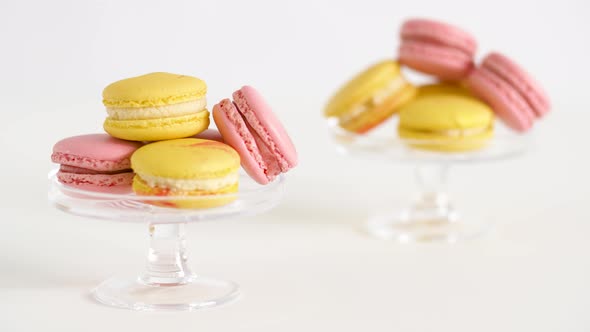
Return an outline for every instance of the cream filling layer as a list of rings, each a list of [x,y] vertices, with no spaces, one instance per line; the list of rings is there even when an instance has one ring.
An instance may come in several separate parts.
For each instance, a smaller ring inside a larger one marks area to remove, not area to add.
[[[110,118],[114,120],[139,120],[159,118],[174,117],[187,115],[200,112],[206,108],[206,97],[182,103],[175,104],[136,108],[125,108],[107,107],[106,110]]]
[[[380,89],[374,92],[372,96],[367,100],[355,106],[347,113],[339,117],[340,124],[346,124],[354,120],[367,111],[371,108],[379,106],[394,93],[400,90],[408,84],[406,80],[400,75],[393,79]]]
[[[173,191],[216,191],[232,185],[238,182],[239,174],[236,172],[224,177],[211,179],[176,179],[166,178],[143,174],[136,174],[147,183],[150,187],[167,188]]]

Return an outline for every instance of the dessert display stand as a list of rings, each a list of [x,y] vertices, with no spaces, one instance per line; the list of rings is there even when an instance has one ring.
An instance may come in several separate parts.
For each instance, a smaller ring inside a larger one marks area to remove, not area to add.
[[[240,188],[232,203],[220,207],[203,209],[183,209],[157,206],[156,203],[169,204],[178,201],[197,200],[201,203],[209,199],[219,199],[222,195],[180,197],[176,196],[140,196],[133,194],[116,194],[91,192],[65,186],[58,181],[55,170],[49,173],[49,201],[58,209],[74,215],[100,219],[142,223],[148,226],[150,240],[145,271],[135,276],[114,277],[106,280],[91,291],[94,298],[104,304],[116,307],[138,310],[193,310],[218,306],[230,302],[239,296],[239,288],[236,283],[202,276],[200,272],[194,272],[188,267],[185,231],[187,223],[258,214],[273,208],[281,199],[285,190],[285,177],[281,175],[273,182],[265,186],[259,185],[244,173],[240,174]]]
[[[469,215],[456,208],[447,193],[448,173],[452,166],[458,164],[471,164],[502,160],[518,157],[525,153],[530,143],[530,135],[518,134],[498,125],[492,138],[481,149],[464,152],[443,152],[433,147],[447,142],[403,140],[396,135],[397,122],[394,118],[368,134],[362,135],[348,132],[340,128],[332,118],[328,124],[330,134],[339,152],[349,157],[388,162],[410,164],[414,166],[415,181],[420,192],[416,199],[404,207],[371,216],[366,223],[366,231],[377,238],[394,240],[400,242],[447,242],[451,243],[471,239],[486,233],[492,224],[481,214]]]

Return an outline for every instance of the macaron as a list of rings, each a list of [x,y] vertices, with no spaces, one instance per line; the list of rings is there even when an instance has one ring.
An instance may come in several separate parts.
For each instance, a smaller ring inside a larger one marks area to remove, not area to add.
[[[535,120],[546,114],[551,108],[549,98],[539,83],[529,74],[512,60],[502,54],[493,52],[485,57],[479,67],[470,74],[467,80],[467,85],[473,93],[491,105],[496,114],[511,128],[521,132],[531,129]]]
[[[437,95],[429,95],[417,98],[403,107],[400,111],[399,116],[398,133],[401,138],[413,147],[430,150],[445,152],[463,151],[479,149],[485,145],[493,135],[493,122],[494,118],[492,110],[484,103],[474,98],[453,94],[439,94]]]
[[[228,145],[215,141],[192,138],[161,141],[145,145],[136,151],[131,158],[131,166],[136,174],[133,180],[133,190],[137,195],[160,196],[186,196],[191,198],[148,202],[157,205],[180,208],[209,208],[228,204],[237,198],[235,194],[238,190],[240,158],[236,151]]]
[[[326,105],[324,112],[325,117],[333,117],[338,119],[339,126],[348,131],[360,134],[364,134],[382,123],[390,117],[403,105],[414,97],[416,90],[402,75],[399,64],[395,61],[386,60],[375,64],[357,75],[336,92]]]
[[[401,29],[401,43],[399,49],[399,59],[400,63],[418,71],[436,76],[444,81],[456,81],[466,77],[473,67],[473,60],[477,47],[477,43],[474,37],[466,31],[452,25],[437,21],[426,19],[413,19],[405,21]]]
[[[55,163],[60,164],[60,168],[57,174],[57,180],[67,186],[89,191],[113,193],[118,194],[131,192],[132,179],[134,175],[130,166],[130,156],[143,144],[136,142],[126,141],[114,138],[106,134],[90,134],[65,138],[54,145],[51,160]]]
[[[242,166],[249,175],[257,182],[264,185],[273,181],[279,174],[287,172],[298,164],[298,156],[295,147],[283,125],[275,115],[271,107],[257,90],[250,86],[244,86],[232,94],[233,102],[229,99],[224,99],[213,107],[213,117],[217,127],[225,142],[234,148],[240,154]]]
[[[196,134],[208,128],[209,122],[209,113],[206,107],[206,96],[207,87],[204,81],[194,77],[161,72],[157,72],[125,79],[109,84],[103,91],[103,103],[108,114],[103,126],[106,132],[115,137],[128,140],[139,141],[153,141],[188,137]]]

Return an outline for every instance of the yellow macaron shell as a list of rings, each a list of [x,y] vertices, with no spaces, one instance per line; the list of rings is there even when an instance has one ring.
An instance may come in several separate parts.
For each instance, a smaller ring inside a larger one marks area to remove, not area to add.
[[[493,134],[493,122],[494,118],[492,110],[484,103],[474,98],[452,94],[432,94],[416,98],[400,109],[398,131],[399,136],[409,141],[411,145],[421,148],[440,151],[466,151],[480,148],[486,144]]]
[[[209,111],[205,110],[197,113],[175,117],[167,117],[154,119],[132,120],[116,120],[109,118],[105,119],[103,126],[104,130],[112,136],[117,138],[134,141],[153,141],[174,139],[192,136],[207,129],[210,123]]]
[[[185,138],[151,143],[140,148],[131,156],[131,166],[136,174],[133,184],[134,191],[138,194],[160,196],[195,196],[195,199],[162,201],[152,201],[153,204],[186,208],[205,208],[218,206],[226,204],[234,200],[237,196],[228,194],[236,193],[238,189],[238,171],[240,167],[240,158],[237,152],[228,145],[214,141],[192,138]],[[180,187],[174,187],[174,183],[185,183],[188,182],[201,182],[208,185],[201,188],[191,190]],[[220,187],[210,187],[211,182]],[[213,195],[228,195],[217,198]],[[154,179],[158,180],[160,184],[154,183]]]
[[[465,87],[460,84],[443,82],[439,83],[435,83],[418,86],[418,90],[417,97],[420,97],[432,95],[455,95],[469,97],[474,97]]]
[[[219,142],[209,140],[193,138],[185,138],[152,143],[144,146],[135,151],[131,158],[131,166],[135,173],[175,179],[208,179],[226,176],[231,173],[237,172],[240,166],[240,158],[237,152],[230,146]]]
[[[140,76],[124,79],[113,83],[107,86],[103,91],[103,104],[108,107],[127,108],[168,105],[185,102],[205,97],[207,90],[205,82],[195,77],[162,72],[156,72]]]

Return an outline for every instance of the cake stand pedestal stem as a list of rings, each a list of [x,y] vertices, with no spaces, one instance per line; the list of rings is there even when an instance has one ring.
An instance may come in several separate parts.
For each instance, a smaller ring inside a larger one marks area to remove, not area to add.
[[[449,164],[418,164],[415,168],[414,173],[416,182],[420,191],[418,198],[408,212],[411,214],[412,219],[417,220],[434,217],[439,220],[443,219],[447,221],[452,221],[452,207],[447,192],[447,181],[449,170]]]
[[[149,224],[150,245],[147,257],[146,270],[139,279],[146,284],[157,286],[170,286],[185,284],[190,278],[194,277],[187,264],[186,243],[185,232],[186,234],[186,223],[168,224],[153,224]]]

